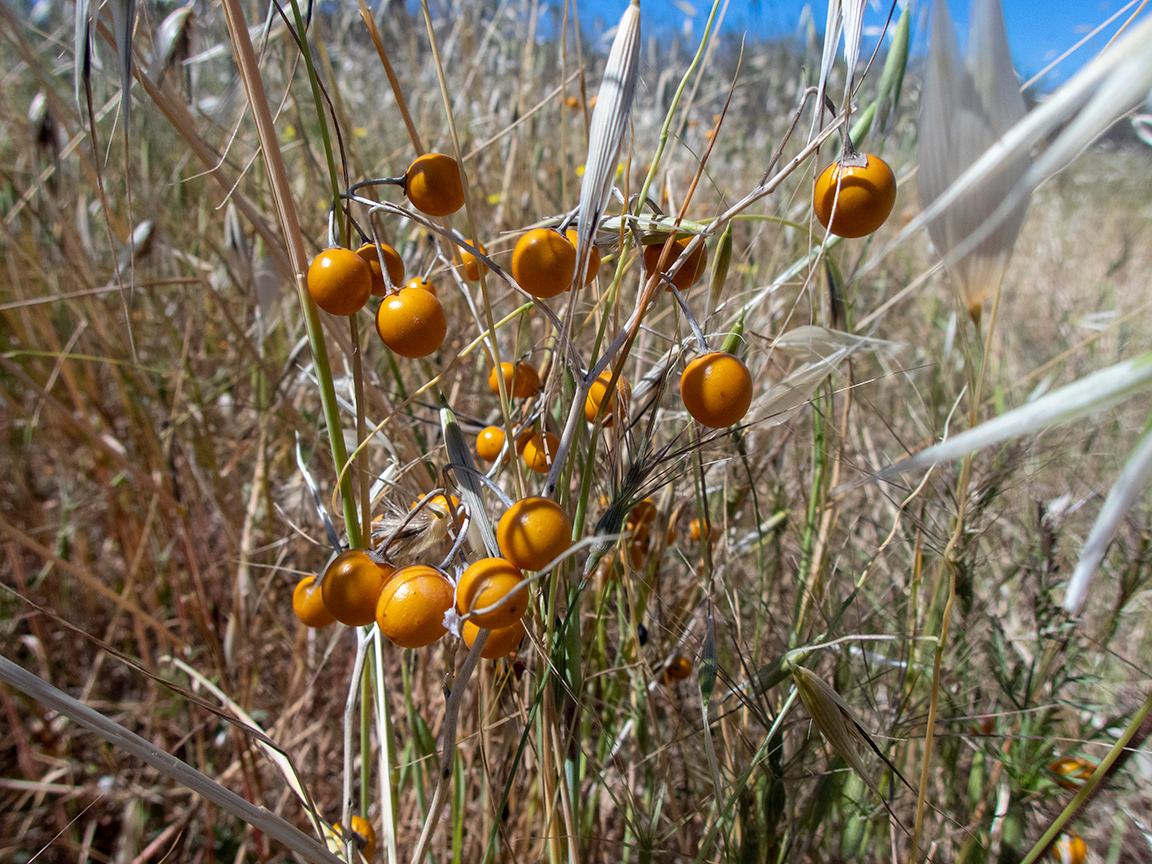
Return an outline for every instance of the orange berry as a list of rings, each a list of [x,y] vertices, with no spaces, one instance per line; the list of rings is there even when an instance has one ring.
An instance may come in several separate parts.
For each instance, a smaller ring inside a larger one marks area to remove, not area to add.
[[[452,584],[443,573],[433,567],[422,565],[413,565],[398,569],[381,592],[376,607],[376,621],[382,634],[395,644],[407,648],[425,647],[440,639],[447,631],[443,623],[444,613],[453,606],[454,592]]]
[[[512,275],[520,287],[534,297],[549,298],[557,296],[571,287],[576,264],[576,252],[572,243],[555,229],[539,228],[526,232],[518,241],[513,251],[511,263]]]
[[[752,397],[752,379],[747,367],[740,359],[728,353],[713,352],[698,357],[688,364],[681,378],[681,398],[690,415],[704,426],[711,428],[723,428],[739,422],[747,413]]]
[[[387,292],[387,288],[380,265],[379,257],[374,243],[366,243],[357,249],[357,253],[369,266],[372,276],[372,282],[371,295],[383,297]],[[381,248],[391,284],[398,287],[403,282],[405,269],[403,261],[397,252],[389,245],[381,244]]]
[[[293,591],[293,610],[296,616],[305,626],[318,629],[323,628],[335,623],[336,619],[323,603],[322,591],[315,587],[315,576],[309,575],[300,580]]]
[[[517,619],[511,626],[491,630],[480,656],[487,659],[497,659],[516,651],[525,634],[525,627],[521,619]],[[479,632],[480,628],[471,621],[466,621],[462,627],[462,637],[466,645],[471,648]]]
[[[409,358],[418,358],[427,356],[438,350],[444,340],[447,330],[446,318],[443,309],[436,296],[424,290],[412,288],[405,288],[384,298],[377,311],[376,318],[376,327],[378,334],[386,346],[396,354]]]
[[[594,281],[598,273],[601,262],[601,254],[599,248],[593,244],[589,255],[586,273],[583,287],[585,287]],[[578,236],[576,230],[571,228],[566,231],[566,236],[569,242],[575,247],[577,244]]]
[[[500,365],[500,372],[503,376],[506,390],[509,397],[520,398],[526,398],[536,392],[540,385],[539,375],[534,366],[525,362],[511,363],[503,361]],[[499,382],[497,371],[494,367],[489,374],[488,384],[493,393],[499,393]]]
[[[593,423],[605,398],[612,374],[611,369],[604,369],[590,386],[585,404],[585,414],[587,422]],[[622,405],[626,413],[631,395],[631,388],[626,378],[622,374],[617,380],[614,392],[609,399],[603,415],[603,426],[608,428],[612,426],[617,405]]]
[[[1047,769],[1058,776],[1056,783],[1066,789],[1078,789],[1090,778],[1096,767],[1095,763],[1081,757],[1066,757],[1052,762]]]
[[[327,568],[322,579],[322,593],[324,605],[337,620],[349,626],[366,626],[374,620],[377,600],[386,582],[393,572],[393,567],[379,564],[361,550],[353,549],[340,554]]]
[[[524,578],[520,570],[504,558],[486,558],[475,562],[464,571],[457,585],[456,598],[457,609],[461,615],[488,607],[498,602],[520,585]],[[491,612],[473,615],[471,619],[479,627],[493,630],[510,626],[524,615],[529,603],[529,593],[526,586],[521,589],[500,608]]]
[[[571,544],[572,525],[564,510],[557,504],[549,499],[540,497],[529,497],[516,502],[507,510],[498,522],[496,537],[501,552],[505,559],[522,570],[536,571],[541,569],[568,549]]]
[[[436,286],[430,281],[423,277],[414,277],[407,282],[405,287],[415,289],[420,289],[426,291],[434,296],[438,296]]]
[[[309,293],[319,308],[330,314],[344,316],[355,314],[365,305],[372,290],[372,272],[367,262],[356,253],[344,248],[332,248],[323,251],[312,260],[307,273],[307,285]]]
[[[461,248],[459,250],[465,274],[465,278],[474,282],[480,280],[480,268],[483,267],[487,271],[487,266],[480,261],[468,250]],[[468,238],[465,242],[477,249],[483,254],[487,256],[487,251],[484,245]]]
[[[460,506],[460,499],[455,495],[450,496],[451,502],[451,506],[443,495],[436,495],[429,501],[425,503],[423,511],[434,518],[452,519],[453,514],[457,512]],[[412,502],[410,510],[414,509],[419,505],[419,500]]]
[[[503,449],[506,438],[504,431],[499,426],[487,426],[477,435],[476,444],[477,452],[481,459],[490,463],[495,463]]]
[[[534,472],[540,474],[547,474],[552,466],[559,444],[559,439],[553,434],[548,432],[534,434],[525,444],[522,452],[522,456],[527,467]]]
[[[664,671],[664,676],[666,680],[675,681],[687,679],[691,674],[693,667],[692,661],[682,655],[678,655],[669,661]]]
[[[704,274],[707,262],[706,248],[702,243],[690,256],[670,280],[681,293],[694,285]],[[646,278],[650,278],[660,260],[664,244],[656,243],[644,247],[643,258]],[[663,272],[668,272],[693,239],[692,235],[675,239]]]
[[[449,215],[464,205],[464,192],[459,166],[454,158],[441,153],[428,153],[416,159],[407,169],[404,188],[409,200],[416,209],[428,215],[440,217]]]
[[[690,524],[690,536],[693,541],[699,542],[703,539],[710,539],[712,534],[712,527],[710,522],[706,522],[699,518],[692,520]]]
[[[370,823],[362,817],[354,814],[350,820],[353,845],[367,861],[371,861],[376,848],[376,834]],[[343,837],[342,823],[337,821],[333,827],[337,836]]]
[[[651,498],[645,498],[633,507],[628,517],[628,522],[629,526],[647,526],[653,522],[658,514],[657,508]]]
[[[832,163],[818,176],[814,190],[813,208],[820,223],[833,234],[847,238],[858,238],[873,233],[886,221],[895,204],[897,189],[896,179],[886,162],[874,155],[867,155],[865,166],[844,165],[839,161]]]

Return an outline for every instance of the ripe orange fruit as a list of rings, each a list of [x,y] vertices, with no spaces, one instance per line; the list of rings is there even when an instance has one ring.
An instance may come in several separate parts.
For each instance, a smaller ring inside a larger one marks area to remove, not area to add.
[[[698,542],[704,539],[710,539],[712,534],[712,529],[711,522],[706,522],[699,518],[691,520],[690,527],[690,536],[693,541]]]
[[[396,354],[409,358],[418,358],[427,356],[438,350],[444,340],[447,331],[446,318],[442,307],[435,295],[423,290],[414,288],[404,288],[384,299],[377,311],[376,318],[376,327],[378,334],[386,346]]]
[[[503,361],[500,365],[500,372],[503,376],[507,394],[511,397],[518,398],[525,398],[532,395],[540,386],[540,380],[538,372],[531,364],[524,362],[511,363]],[[497,371],[494,367],[489,374],[488,384],[493,393],[499,393],[499,383]]]
[[[460,507],[460,499],[454,495],[450,496],[451,504],[445,498],[443,495],[436,495],[424,505],[424,512],[435,518],[441,518],[451,520]],[[411,504],[410,510],[415,509],[418,505],[419,499]]]
[[[419,648],[432,644],[447,632],[443,622],[444,613],[454,604],[454,590],[452,584],[443,573],[433,567],[422,565],[412,565],[397,570],[381,592],[376,606],[375,617],[381,633],[394,643],[404,648]]]
[[[357,253],[369,266],[372,276],[372,282],[371,295],[376,296],[385,296],[387,288],[380,265],[375,244],[370,242],[364,244],[357,249]],[[405,269],[403,261],[399,255],[391,246],[382,243],[381,248],[391,284],[398,287],[403,282]]]
[[[666,680],[678,681],[687,679],[691,674],[693,667],[692,661],[682,655],[678,655],[669,661],[664,671],[664,676]]]
[[[704,426],[711,428],[723,428],[739,422],[747,413],[752,397],[752,381],[750,373],[744,363],[734,355],[720,352],[712,352],[698,357],[688,364],[681,377],[681,398],[690,415]]]
[[[547,474],[551,468],[559,445],[559,438],[550,432],[533,434],[525,444],[522,451],[522,457],[527,467],[534,472],[540,474]]]
[[[372,860],[376,847],[376,834],[370,823],[362,817],[355,815],[350,818],[353,847],[357,849],[367,862]],[[333,828],[338,837],[343,837],[344,833],[341,822],[337,821]]]
[[[701,244],[671,279],[676,288],[682,292],[694,285],[703,275],[706,269],[707,261],[706,245]],[[660,260],[664,244],[656,243],[645,247],[643,256],[646,279],[651,277]],[[692,240],[692,235],[675,239],[664,272],[670,270],[672,265],[682,254]]]
[[[555,229],[539,228],[529,231],[520,237],[513,251],[511,263],[512,275],[521,288],[534,297],[549,298],[557,296],[571,287],[576,265],[576,251],[572,243]]]
[[[404,188],[409,200],[416,209],[428,215],[440,217],[449,215],[464,205],[464,192],[459,166],[454,158],[445,154],[429,153],[416,159],[406,171]]]
[[[515,623],[507,627],[491,630],[480,656],[486,659],[497,659],[516,651],[525,634],[525,628],[522,619],[517,619]],[[471,648],[479,632],[480,628],[470,620],[462,625],[462,637],[467,646]]]
[[[437,297],[437,290],[434,284],[424,277],[414,277],[407,282],[404,287],[424,290]]]
[[[1060,786],[1066,789],[1078,789],[1090,778],[1096,767],[1095,763],[1081,757],[1066,757],[1050,763],[1048,770],[1059,776],[1056,781]]]
[[[593,245],[589,254],[586,274],[583,287],[585,287],[594,281],[598,273],[601,262],[601,254],[599,248]],[[569,242],[575,247],[577,244],[578,236],[576,230],[571,228],[566,231],[566,236]]]
[[[476,444],[477,452],[481,459],[490,463],[495,463],[503,449],[506,437],[503,429],[496,426],[487,426],[477,435]]]
[[[569,548],[571,541],[572,525],[564,510],[552,500],[540,497],[530,497],[515,502],[504,514],[497,524],[496,537],[502,556],[521,570],[538,571]]]
[[[840,161],[833,162],[818,177],[814,189],[813,208],[820,223],[833,234],[847,238],[859,238],[872,233],[886,221],[895,204],[897,189],[895,177],[888,164],[878,157],[868,154],[864,166],[843,165]]]
[[[483,267],[487,271],[487,265],[478,260],[470,251],[460,248],[459,250],[465,274],[465,278],[470,281],[479,281],[480,277],[480,268]],[[465,241],[483,254],[487,256],[487,251],[484,245],[473,240],[469,239]]]
[[[312,260],[307,273],[307,286],[309,293],[319,308],[330,314],[344,316],[355,314],[365,305],[372,290],[372,272],[367,262],[356,253],[344,248],[332,248],[323,251]]]
[[[393,568],[377,563],[362,550],[354,549],[345,552],[334,559],[325,572],[322,581],[322,593],[324,605],[336,619],[349,626],[366,626],[374,620],[377,600],[386,582],[393,572]]]
[[[637,528],[641,526],[647,526],[653,522],[658,514],[657,508],[651,498],[645,498],[633,507],[628,517],[628,527],[633,528]]]
[[[324,605],[322,597],[322,591],[315,587],[315,576],[309,575],[300,580],[293,591],[293,610],[296,616],[305,626],[318,629],[323,628],[335,623],[336,619]]]
[[[456,602],[458,612],[462,615],[482,609],[497,603],[520,585],[524,578],[523,573],[505,558],[486,558],[475,562],[464,571],[457,585]],[[481,614],[474,614],[471,619],[478,627],[494,630],[510,626],[522,617],[527,609],[529,601],[529,593],[525,585],[499,609]]]
[[[587,422],[593,423],[605,398],[612,373],[610,369],[605,369],[590,386],[585,404],[585,414]],[[626,378],[622,374],[617,380],[615,389],[604,410],[603,427],[611,427],[613,423],[617,405],[622,405],[626,413],[631,396],[631,388]]]
[[[1073,833],[1065,833],[1054,843],[1049,852],[1049,857],[1063,864],[1084,864],[1087,860],[1087,847],[1085,841],[1079,836]]]

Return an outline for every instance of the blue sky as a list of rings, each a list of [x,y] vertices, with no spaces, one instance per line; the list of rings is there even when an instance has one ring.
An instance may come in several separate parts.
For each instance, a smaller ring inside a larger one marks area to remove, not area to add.
[[[1127,6],[1135,8],[1137,4],[1122,0],[1002,0],[1008,36],[1018,70],[1024,78],[1030,78],[1101,23]],[[826,14],[826,0],[731,0],[724,29],[774,36],[797,33],[804,8],[809,5],[821,32]],[[696,10],[692,19],[697,37],[705,24],[710,5],[706,0],[641,0],[645,27],[650,33],[652,27],[681,31],[689,9]],[[1097,53],[1130,13],[1125,12],[1095,38],[1082,47],[1044,81],[1050,86],[1064,80]],[[588,28],[598,16],[609,24],[617,20],[628,0],[578,0],[583,25]],[[963,43],[966,28],[969,0],[948,0]],[[887,13],[887,2],[882,8],[873,0],[866,20],[877,27],[882,25]],[[928,0],[918,0],[918,22],[929,4]],[[921,27],[917,33],[922,51],[925,30]]]

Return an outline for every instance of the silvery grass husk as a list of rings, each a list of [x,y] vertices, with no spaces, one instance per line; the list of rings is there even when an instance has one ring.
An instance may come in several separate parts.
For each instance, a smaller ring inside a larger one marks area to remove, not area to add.
[[[581,184],[579,208],[576,226],[578,241],[578,260],[573,285],[582,285],[593,238],[610,197],[620,148],[628,127],[639,68],[640,30],[640,9],[638,0],[632,0],[621,18],[611,49],[590,121],[589,148]]]
[[[999,0],[976,0],[971,11],[968,56],[962,56],[945,0],[935,0],[930,52],[922,99],[918,156],[919,166],[918,185],[921,207],[927,209],[975,162],[1026,114],[1012,64]],[[982,228],[1024,176],[1030,165],[1027,153],[1020,152],[998,164],[961,195],[951,207],[928,223],[928,232],[938,252],[947,259],[946,266],[953,285],[974,323],[979,323],[984,301],[999,289],[1030,200],[1025,196],[1009,212],[1001,214],[995,229],[964,255],[949,257],[958,246]]]
[[[612,45],[591,119],[588,154],[583,175],[577,221],[577,264],[573,285],[582,285],[593,240],[610,197],[615,176],[618,156],[629,122],[638,74],[640,41],[640,10],[638,0],[632,0],[621,19]],[[583,414],[583,406],[589,387],[599,370],[594,369],[584,380],[577,379],[578,388],[545,485],[544,495],[549,496],[554,491]],[[608,351],[605,358],[610,359],[612,351]]]

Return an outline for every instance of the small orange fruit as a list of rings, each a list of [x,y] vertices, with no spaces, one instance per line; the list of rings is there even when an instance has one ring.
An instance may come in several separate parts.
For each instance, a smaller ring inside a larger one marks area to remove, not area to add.
[[[475,562],[464,571],[457,585],[456,604],[458,612],[462,615],[492,606],[518,587],[525,577],[520,570],[504,558],[486,558]],[[478,627],[494,630],[510,626],[524,615],[529,603],[529,593],[525,585],[499,609],[481,614],[474,614],[471,619]]]
[[[525,634],[525,628],[522,619],[517,619],[515,623],[507,627],[491,630],[480,656],[486,659],[497,659],[516,651]],[[466,621],[462,627],[462,637],[467,646],[471,648],[475,641],[480,629],[471,621]]]
[[[476,444],[477,452],[481,459],[490,463],[495,463],[503,449],[506,438],[504,431],[499,426],[487,426],[477,435]]]
[[[562,508],[552,500],[540,497],[530,497],[515,502],[504,514],[498,522],[496,536],[501,553],[506,559],[521,570],[538,571],[560,555],[570,547],[572,529],[571,522]]]
[[[685,291],[697,282],[703,275],[706,269],[707,261],[706,248],[702,243],[690,256],[671,279],[672,283],[680,291]],[[643,258],[646,278],[650,278],[659,263],[664,245],[663,243],[655,243],[644,248]],[[683,253],[694,237],[686,236],[675,240],[671,249],[664,272],[668,272],[674,263]]]
[[[552,466],[559,444],[559,439],[554,434],[545,431],[543,434],[537,433],[531,436],[524,446],[522,456],[527,467],[534,472],[540,474],[547,474]]]
[[[469,251],[461,247],[459,250],[465,274],[465,278],[474,282],[480,280],[480,268],[483,267],[487,271],[487,266],[480,261]],[[487,255],[487,251],[484,245],[468,238],[465,242],[469,245],[475,248],[484,255]]]
[[[703,539],[710,539],[712,534],[712,526],[710,521],[705,521],[699,518],[692,520],[690,524],[690,536],[693,541],[699,542]]]
[[[692,661],[682,655],[677,655],[669,661],[664,670],[664,676],[666,680],[673,681],[685,680],[690,677],[693,667]]]
[[[428,215],[440,217],[449,215],[460,209],[464,203],[463,185],[459,167],[455,159],[445,154],[428,153],[416,159],[406,171],[404,189],[409,200],[416,209]]]
[[[367,262],[356,253],[346,248],[332,248],[323,251],[312,260],[307,273],[307,285],[309,293],[319,308],[330,314],[344,316],[355,314],[365,305],[372,290],[372,272]]]
[[[448,331],[443,308],[435,295],[421,289],[404,288],[386,297],[378,308],[376,316],[376,329],[381,339],[388,348],[398,355],[409,358],[418,358],[427,356],[439,349]]]
[[[369,266],[372,276],[372,282],[371,295],[383,297],[387,292],[387,288],[380,265],[379,257],[374,243],[369,242],[358,248],[357,253]],[[399,255],[391,246],[382,243],[381,247],[389,278],[393,286],[400,286],[404,278],[405,269],[403,261]]]
[[[437,290],[434,284],[424,277],[414,277],[407,282],[405,287],[415,289],[420,289],[426,291],[437,297]]]
[[[634,527],[647,526],[653,522],[658,514],[657,508],[651,498],[645,498],[634,506],[628,517],[628,527]]]
[[[1087,860],[1087,847],[1085,841],[1079,836],[1073,833],[1064,833],[1051,848],[1049,854],[1051,858],[1064,864],[1084,864]]]
[[[1048,766],[1048,770],[1057,775],[1056,783],[1066,789],[1078,789],[1090,778],[1096,767],[1095,763],[1081,757],[1066,757],[1053,762]]]
[[[585,414],[587,422],[593,423],[604,401],[611,378],[612,373],[610,369],[604,369],[590,386],[585,404]],[[631,396],[631,388],[626,378],[622,374],[617,380],[615,390],[612,395],[607,401],[607,405],[604,409],[603,426],[611,427],[614,421],[614,415],[618,405],[622,405],[626,413]]]
[[[747,413],[752,397],[752,378],[745,364],[736,356],[720,352],[712,352],[698,357],[688,364],[681,378],[681,398],[690,415],[704,426],[711,428],[723,428],[739,422]]]
[[[394,643],[405,648],[425,647],[440,639],[447,631],[443,623],[444,613],[453,606],[454,592],[452,584],[443,573],[433,567],[422,565],[412,565],[397,570],[381,592],[376,607],[375,617],[381,633]]]
[[[453,514],[457,512],[460,506],[460,499],[454,495],[450,496],[451,502],[451,506],[443,495],[436,495],[424,505],[424,512],[435,518],[451,519]],[[419,500],[412,502],[410,510],[414,509],[419,505]]]
[[[843,165],[840,160],[832,163],[818,176],[814,190],[813,208],[820,223],[833,234],[847,238],[858,238],[873,233],[886,221],[895,204],[897,189],[896,179],[886,162],[874,155],[867,155],[865,166]]]
[[[357,849],[366,861],[371,861],[376,849],[376,834],[370,823],[361,816],[355,815],[350,818],[353,847]],[[341,822],[337,821],[333,828],[338,837],[344,836]]]
[[[500,365],[500,372],[503,376],[506,391],[510,397],[519,398],[525,398],[532,395],[540,386],[540,377],[534,366],[525,362],[510,363],[503,361]],[[499,383],[497,371],[494,367],[489,374],[488,384],[493,393],[499,393]]]
[[[586,274],[585,273],[584,288],[595,280],[601,264],[601,254],[599,248],[593,244],[589,255]],[[576,230],[571,228],[566,231],[566,236],[569,242],[575,247],[577,244],[578,236]]]
[[[379,564],[367,555],[363,550],[353,549],[343,553],[333,560],[325,572],[322,581],[322,593],[324,605],[336,619],[349,626],[364,626],[372,623],[378,598],[384,585],[393,572],[391,566]]]
[[[336,619],[323,604],[322,591],[315,587],[315,576],[309,575],[300,580],[295,587],[293,594],[293,610],[296,616],[305,626],[318,629],[323,628],[335,623]]]
[[[572,243],[555,229],[539,228],[527,232],[520,237],[513,251],[511,262],[512,275],[519,286],[533,297],[548,298],[557,296],[571,287],[576,265],[576,251]]]

